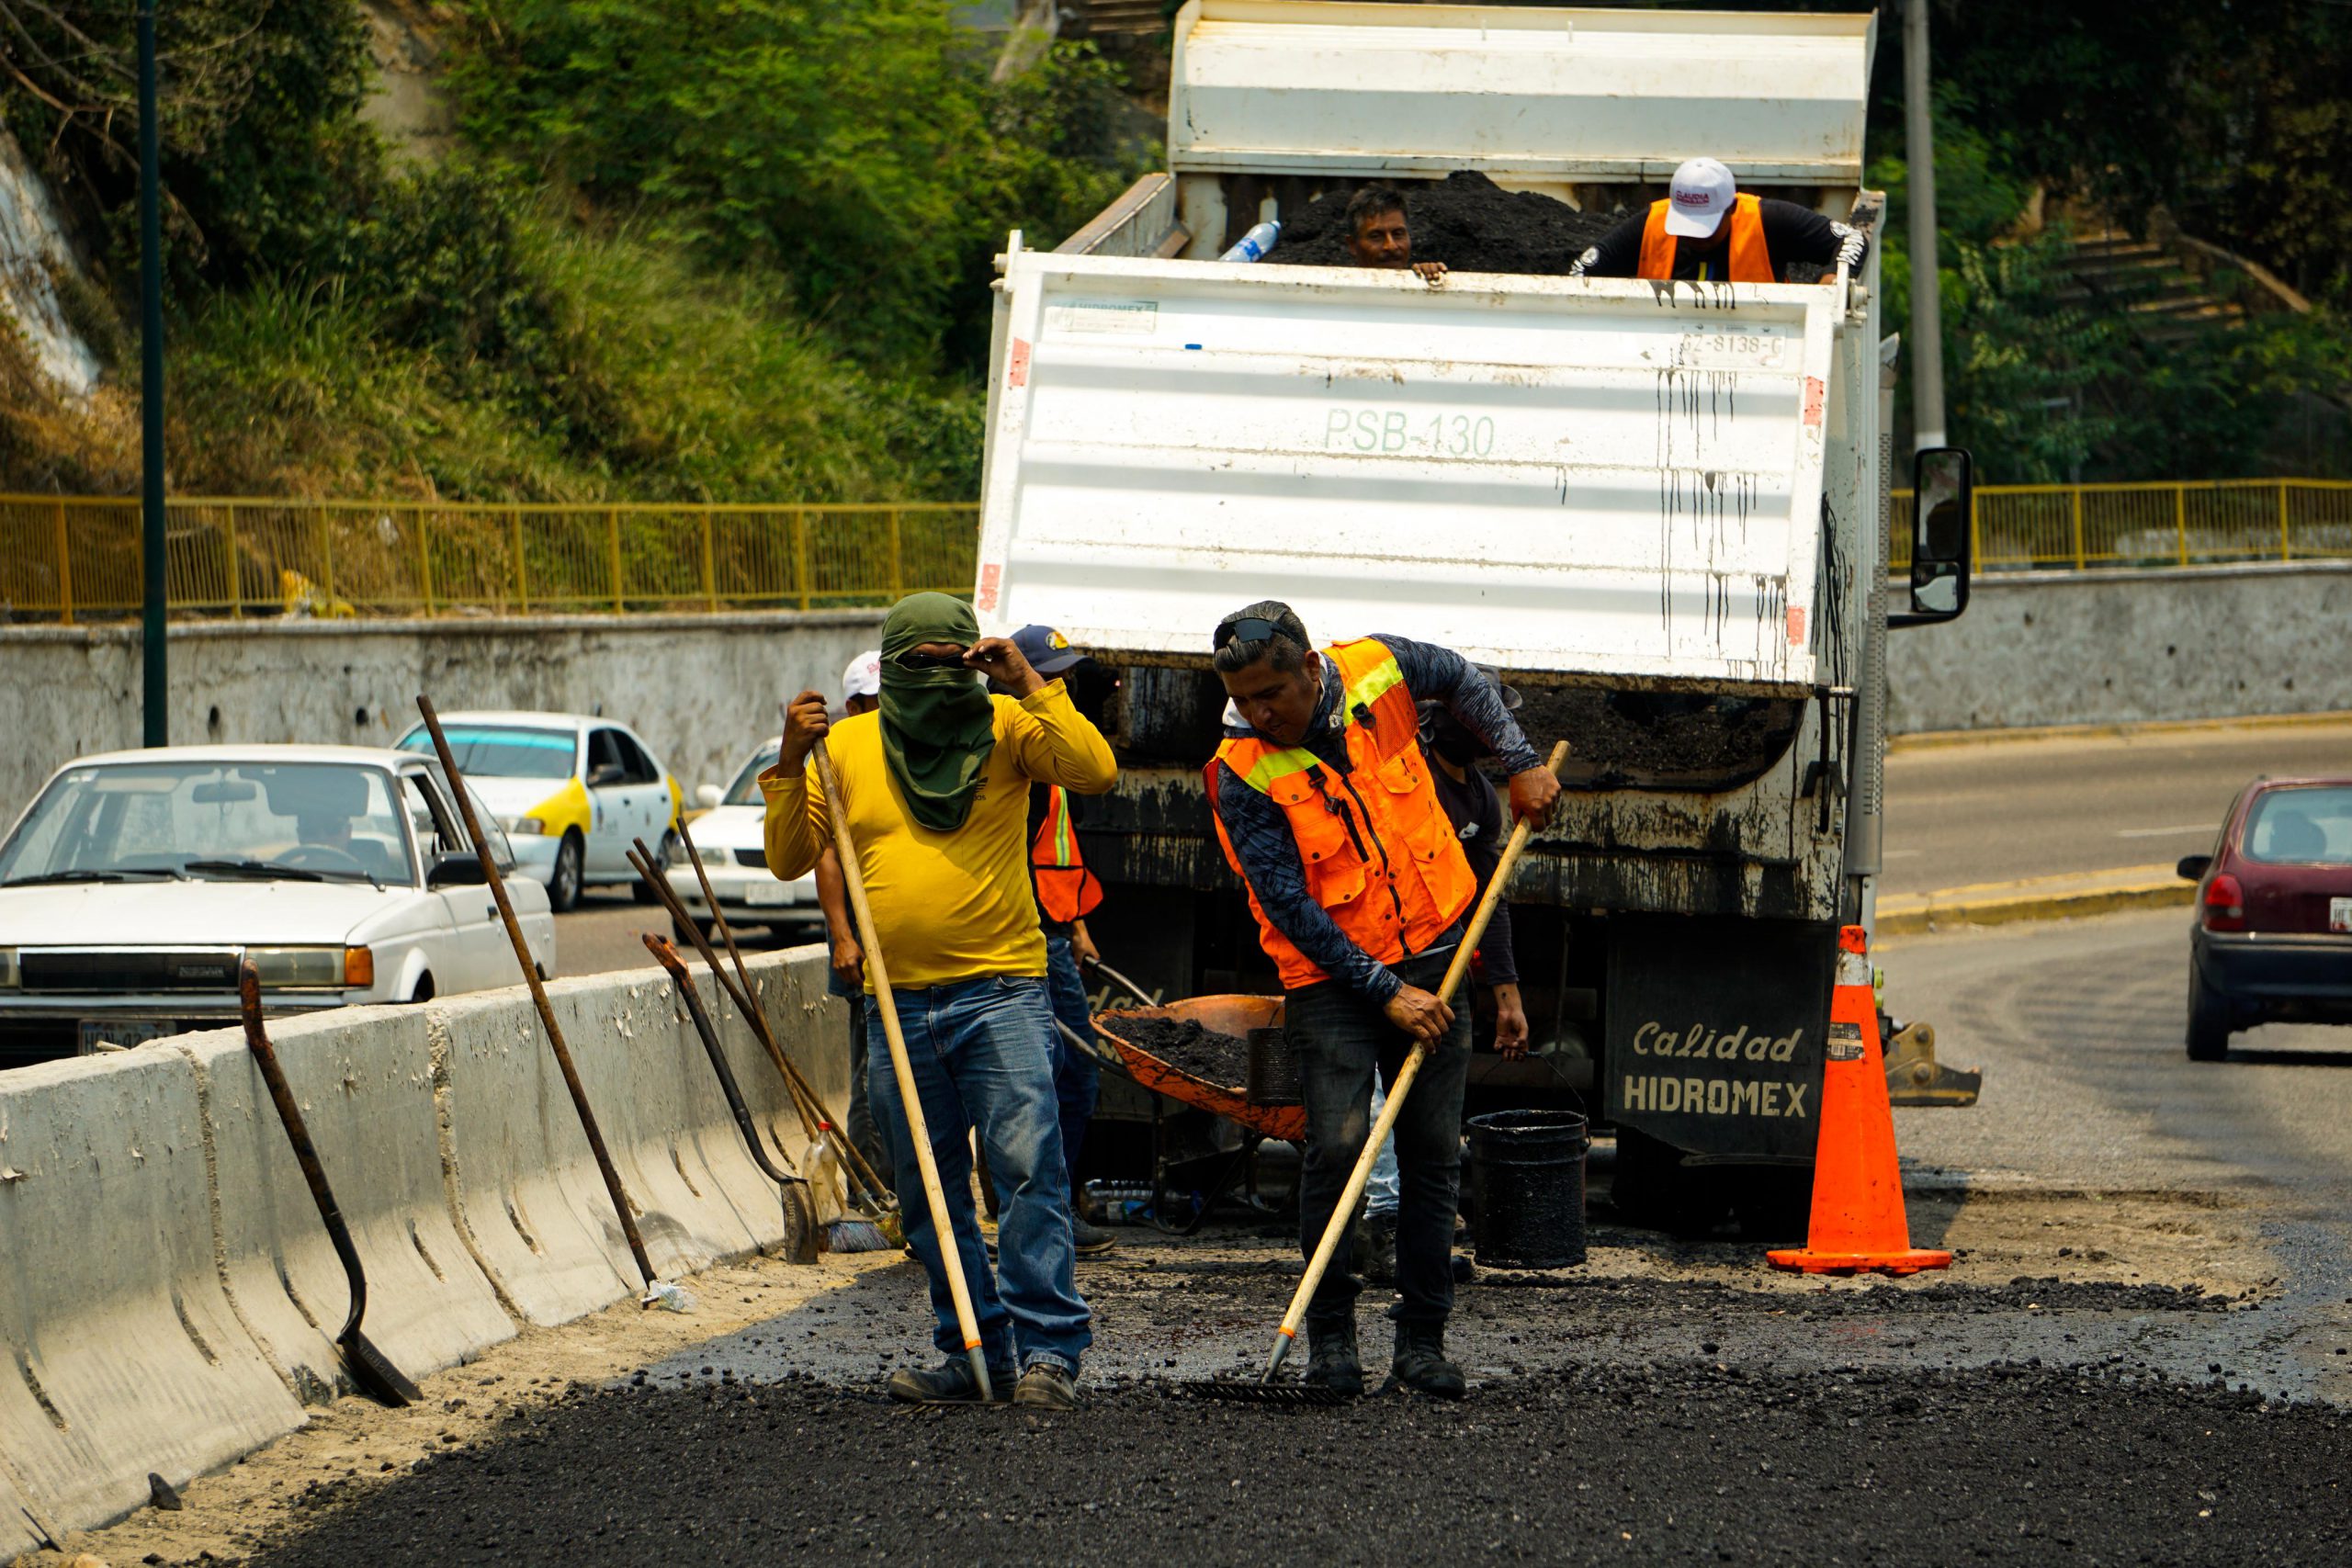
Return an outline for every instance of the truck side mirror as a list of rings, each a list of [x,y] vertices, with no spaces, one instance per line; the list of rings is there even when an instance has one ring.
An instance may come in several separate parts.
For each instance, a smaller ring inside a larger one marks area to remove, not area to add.
[[[1954,446],[1921,449],[1915,457],[1910,613],[1890,616],[1890,626],[1930,625],[1957,618],[1968,604],[1972,569],[1973,464],[1970,452]]]

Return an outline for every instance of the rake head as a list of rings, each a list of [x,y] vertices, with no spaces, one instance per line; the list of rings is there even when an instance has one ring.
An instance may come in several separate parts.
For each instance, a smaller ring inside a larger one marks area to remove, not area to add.
[[[1209,1401],[1301,1407],[1330,1407],[1350,1404],[1350,1396],[1327,1386],[1296,1382],[1226,1379],[1177,1384],[1178,1392],[1187,1397]]]

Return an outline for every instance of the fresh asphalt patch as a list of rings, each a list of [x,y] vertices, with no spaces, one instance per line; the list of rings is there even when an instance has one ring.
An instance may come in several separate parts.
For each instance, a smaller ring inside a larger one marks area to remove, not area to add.
[[[2352,1528],[2352,1418],[2335,1407],[2167,1382],[2152,1373],[2008,1367],[1790,1376],[1689,1362],[1532,1376],[1486,1387],[1458,1404],[1393,1393],[1335,1410],[1226,1406],[1142,1385],[1095,1394],[1078,1412],[1041,1416],[1007,1408],[918,1410],[812,1381],[583,1389],[384,1485],[353,1481],[318,1488],[298,1513],[313,1516],[257,1550],[254,1568],[372,1564],[768,1564],[784,1558],[991,1562],[1457,1562],[1472,1558],[1603,1563],[2309,1562],[2336,1560]]]

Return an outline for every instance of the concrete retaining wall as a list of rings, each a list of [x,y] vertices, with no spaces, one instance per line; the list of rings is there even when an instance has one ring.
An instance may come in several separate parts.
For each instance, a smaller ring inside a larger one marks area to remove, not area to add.
[[[1968,613],[1947,626],[1896,630],[1889,638],[1892,733],[2243,716],[2352,710],[2352,562],[2132,571],[1994,574],[1977,579]]]
[[[491,706],[601,712],[638,728],[686,786],[723,782],[752,745],[774,732],[777,700],[807,686],[833,692],[847,658],[878,639],[879,611],[519,620],[451,618],[426,622],[205,624],[174,627],[172,732],[175,740],[388,743],[414,720],[414,694],[428,691],[443,709]],[[1952,626],[1896,632],[1891,641],[1892,728],[1896,732],[2352,710],[2352,562],[2135,571],[1991,574],[1978,581],[1970,612]],[[128,628],[0,628],[0,728],[13,742],[0,756],[0,813],[14,813],[51,770],[75,755],[140,743],[140,659],[137,634]]]
[[[171,739],[178,743],[277,741],[387,745],[416,720],[415,694],[427,692],[442,711],[497,707],[599,713],[632,726],[654,748],[690,794],[701,783],[724,784],[753,745],[777,729],[777,702],[810,686],[835,694],[848,658],[878,641],[879,610],[808,613],[508,619],[455,617],[407,622],[266,622],[175,625],[171,634]],[[11,739],[0,760],[0,813],[12,818],[52,769],[79,754],[141,745],[141,649],[135,627],[0,629],[0,732]]]
[[[180,1483],[302,1425],[305,1408],[349,1389],[331,1341],[348,1306],[347,1286],[240,1035],[216,1032],[0,1076],[0,1553],[36,1544],[21,1508],[50,1531],[101,1525],[144,1502],[151,1470]],[[527,996],[520,989],[274,1023],[271,1032],[368,1275],[368,1335],[413,1377],[458,1363],[530,1325],[559,1325],[634,1294],[639,1278]],[[744,1150],[699,1043],[666,976],[649,969],[557,983],[550,997],[660,1275],[668,1280],[784,1240],[782,1198]],[[838,1112],[847,1073],[843,1012],[824,996],[825,953],[815,946],[751,960],[755,987],[781,1042]],[[756,1119],[797,1158],[804,1145],[775,1072],[733,1010],[714,1005],[707,976],[698,979]]]

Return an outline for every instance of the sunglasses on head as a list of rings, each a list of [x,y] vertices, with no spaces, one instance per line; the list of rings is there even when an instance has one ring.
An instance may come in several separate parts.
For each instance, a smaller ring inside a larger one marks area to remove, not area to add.
[[[1218,650],[1234,642],[1251,644],[1269,641],[1279,633],[1280,627],[1273,622],[1258,616],[1244,616],[1219,626],[1213,640],[1213,651]]]
[[[962,654],[933,654],[909,650],[895,656],[892,661],[904,671],[914,671],[935,669],[965,670],[968,668]]]

